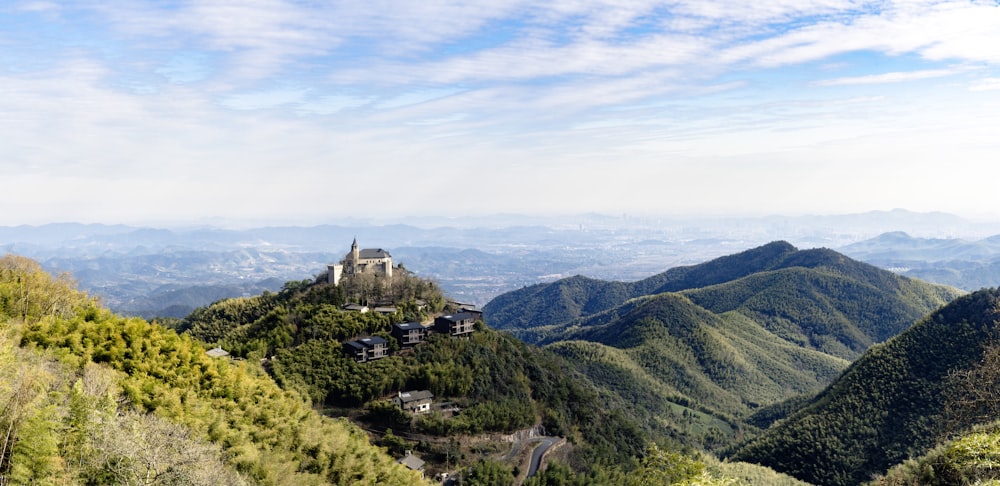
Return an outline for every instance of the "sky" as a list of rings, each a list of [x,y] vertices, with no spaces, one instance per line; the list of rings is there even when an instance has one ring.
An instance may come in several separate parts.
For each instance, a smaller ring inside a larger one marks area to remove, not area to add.
[[[256,224],[323,224],[353,217],[405,221],[407,217],[582,213],[692,215],[838,214],[895,208],[994,217],[1000,209],[1000,7],[997,1],[706,0],[642,1],[327,1],[236,0],[6,1],[0,14],[0,225],[78,222],[165,224],[222,222]]]

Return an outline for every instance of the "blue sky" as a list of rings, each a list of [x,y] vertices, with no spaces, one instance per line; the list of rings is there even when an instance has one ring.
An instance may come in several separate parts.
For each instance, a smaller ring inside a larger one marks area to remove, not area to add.
[[[257,0],[209,1],[14,1],[0,5],[0,225],[50,222],[316,224],[352,217],[405,221],[408,216],[462,216],[497,213],[570,214],[586,212],[685,215],[826,214],[897,208],[952,212],[972,217],[997,216],[1000,138],[1000,8],[995,1],[921,1],[761,0],[757,2],[671,1],[427,2],[395,1],[348,2]]]

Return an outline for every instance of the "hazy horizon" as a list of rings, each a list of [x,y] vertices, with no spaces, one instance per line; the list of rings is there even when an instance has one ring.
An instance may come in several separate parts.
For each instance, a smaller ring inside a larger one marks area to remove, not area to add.
[[[996,218],[995,160],[1000,144],[1000,5],[984,1],[765,1],[747,5],[708,1],[652,2],[570,1],[549,5],[517,1],[432,4],[390,1],[373,5],[292,1],[73,3],[16,0],[0,6],[0,32],[5,70],[0,71],[1,148],[0,225],[71,221],[140,224],[202,224],[223,221],[245,224],[319,224],[339,218],[403,219],[404,215],[565,214],[585,213],[702,215],[843,214],[897,208]]]
[[[389,215],[362,217],[358,215],[325,217],[307,221],[300,220],[295,217],[268,219],[206,217],[187,220],[100,220],[96,219],[62,220],[49,220],[33,222],[0,223],[0,227],[14,228],[19,226],[36,227],[67,224],[173,229],[197,228],[244,229],[267,227],[308,227],[332,225],[337,226],[380,226],[403,225],[420,226],[429,224],[436,225],[449,222],[480,224],[523,224],[533,222],[550,224],[558,222],[567,225],[572,225],[586,221],[626,222],[652,224],[658,221],[677,223],[715,222],[733,220],[752,221],[774,219],[787,219],[800,220],[873,216],[898,217],[933,217],[956,218],[972,224],[983,223],[1000,223],[1000,215],[982,214],[961,214],[943,211],[914,211],[904,208],[893,208],[851,212],[807,213],[758,213],[754,214],[726,213],[610,213],[595,211],[571,213],[523,213],[503,212],[455,215]]]

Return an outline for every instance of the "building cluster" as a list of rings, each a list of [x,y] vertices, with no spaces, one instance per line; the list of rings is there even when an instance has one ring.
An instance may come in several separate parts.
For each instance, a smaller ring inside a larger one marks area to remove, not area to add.
[[[391,333],[391,337],[396,340],[402,349],[411,348],[423,342],[431,333],[440,333],[455,337],[460,337],[469,335],[475,331],[475,322],[481,318],[481,312],[471,309],[467,309],[462,312],[436,317],[433,324],[426,326],[418,322],[408,322],[394,324]],[[364,362],[380,359],[389,355],[389,342],[383,337],[371,336],[345,342],[343,346],[346,354],[357,362]]]
[[[396,340],[400,349],[410,349],[423,343],[431,334],[438,333],[453,337],[470,336],[475,330],[475,322],[482,319],[482,312],[474,306],[452,303],[460,312],[435,317],[433,323],[426,325],[420,322],[394,323],[389,337],[373,336],[363,337],[343,342],[344,353],[356,362],[363,363],[384,358],[391,354],[389,338]],[[383,249],[360,249],[355,239],[348,254],[337,264],[328,266],[328,283],[336,285],[346,276],[371,273],[381,277],[391,277],[393,270],[391,255]],[[399,391],[392,401],[401,409],[413,414],[429,413],[433,405],[434,395],[428,390]],[[359,304],[347,304],[343,310],[365,313],[374,312],[389,315],[396,313],[396,308],[388,302],[372,308]],[[409,453],[398,461],[413,470],[423,471],[423,461]],[[421,309],[426,303],[418,301],[418,305]]]

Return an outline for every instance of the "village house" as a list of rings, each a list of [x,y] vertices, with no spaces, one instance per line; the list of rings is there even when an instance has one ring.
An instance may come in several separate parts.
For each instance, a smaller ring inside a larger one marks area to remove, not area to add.
[[[372,360],[384,358],[388,355],[388,342],[383,338],[377,336],[373,336],[351,341],[345,342],[343,346],[344,351],[353,359],[358,362],[366,362]]]
[[[409,449],[405,453],[404,457],[398,460],[397,463],[403,465],[409,469],[415,471],[424,472],[425,461],[414,455],[412,453]]]
[[[470,334],[475,331],[474,325],[476,321],[475,315],[467,312],[464,312],[455,314],[442,316],[435,318],[434,327],[435,332],[447,333],[452,336],[461,336]]]
[[[407,322],[405,323],[398,323],[393,325],[392,335],[399,342],[401,347],[411,347],[421,343],[427,337],[428,329],[418,322]]]
[[[231,353],[229,353],[220,347],[217,347],[207,351],[206,352],[207,355],[212,358],[222,358],[229,357]]]
[[[347,311],[363,313],[369,312],[369,307],[365,305],[354,303],[344,305],[343,309]]]
[[[397,307],[389,305],[390,306],[380,306],[373,308],[373,312],[383,315],[391,315],[397,313]]]
[[[418,391],[413,391],[399,392],[393,400],[402,410],[416,414],[429,412],[433,399],[433,394],[428,390],[422,390]]]

